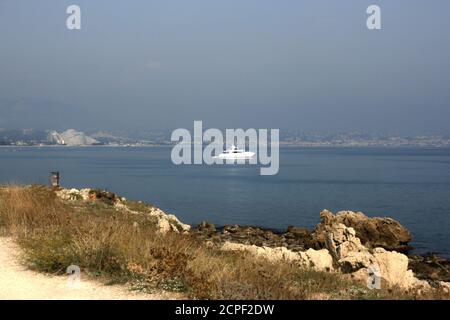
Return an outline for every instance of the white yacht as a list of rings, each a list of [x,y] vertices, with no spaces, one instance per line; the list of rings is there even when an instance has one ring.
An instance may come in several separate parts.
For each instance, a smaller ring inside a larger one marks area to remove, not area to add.
[[[215,159],[250,159],[255,156],[255,152],[248,152],[244,150],[240,149],[238,149],[234,144],[231,148],[226,150],[222,153],[217,156],[213,157]]]

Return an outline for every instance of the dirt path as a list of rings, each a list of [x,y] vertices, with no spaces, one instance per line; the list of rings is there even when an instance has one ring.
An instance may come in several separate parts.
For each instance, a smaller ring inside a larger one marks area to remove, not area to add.
[[[20,250],[16,244],[9,238],[0,238],[0,299],[18,299],[49,300],[62,299],[75,300],[79,299],[100,300],[117,300],[122,299],[126,300],[135,299],[176,299],[180,297],[175,294],[166,292],[155,294],[146,294],[133,292],[122,286],[106,286],[93,280],[84,279],[82,273],[79,284],[76,286],[69,284],[67,277],[61,276],[51,276],[28,270],[18,262],[18,254]]]

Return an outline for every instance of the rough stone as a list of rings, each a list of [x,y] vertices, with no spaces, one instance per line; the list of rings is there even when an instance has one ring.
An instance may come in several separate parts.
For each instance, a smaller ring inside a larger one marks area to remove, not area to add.
[[[333,260],[326,249],[318,250],[310,249],[304,252],[295,252],[283,247],[274,248],[266,247],[260,247],[253,245],[246,245],[237,243],[225,242],[220,249],[227,251],[245,251],[257,256],[273,262],[283,261],[296,262],[301,266],[307,268],[311,268],[318,271],[329,271],[333,270]]]
[[[409,231],[394,219],[388,218],[379,218],[381,217],[370,218],[360,212],[344,211],[339,212],[335,215],[327,210],[323,210],[320,215],[322,220],[316,227],[312,235],[310,246],[316,248],[324,248],[326,240],[326,235],[329,231],[330,227],[335,224],[342,224],[348,227],[352,227],[355,231],[355,235],[360,239],[362,244],[371,248],[381,247],[389,250],[393,250],[401,252],[405,252],[413,248],[407,244],[411,241],[411,235]]]
[[[414,254],[408,256],[409,260],[409,266],[420,280],[421,279],[431,281],[437,281],[450,282],[450,261],[431,253],[422,256]]]

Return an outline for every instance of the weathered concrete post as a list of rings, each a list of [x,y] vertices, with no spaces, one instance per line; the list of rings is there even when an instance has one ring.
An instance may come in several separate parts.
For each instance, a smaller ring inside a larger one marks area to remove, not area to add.
[[[59,171],[54,171],[56,172],[51,172],[50,179],[50,186],[53,187],[59,187],[60,185],[60,175]]]

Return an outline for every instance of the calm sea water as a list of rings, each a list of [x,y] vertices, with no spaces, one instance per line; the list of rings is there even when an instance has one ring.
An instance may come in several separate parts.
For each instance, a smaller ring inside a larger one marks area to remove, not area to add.
[[[219,225],[236,223],[282,229],[290,225],[312,227],[318,223],[320,210],[326,208],[332,211],[347,210],[361,211],[370,216],[388,216],[397,219],[413,233],[413,244],[419,252],[436,251],[450,259],[450,149],[310,149],[280,149],[280,170],[277,176],[259,176],[259,167],[240,165],[206,166],[174,166],[170,160],[170,148],[117,148],[99,147],[77,148],[34,147],[30,148],[2,147],[0,151],[0,182],[39,183],[48,184],[48,172],[55,170],[61,171],[63,185],[69,187],[96,187],[109,189],[123,196],[152,203],[177,216],[186,223],[195,224],[207,220]]]

